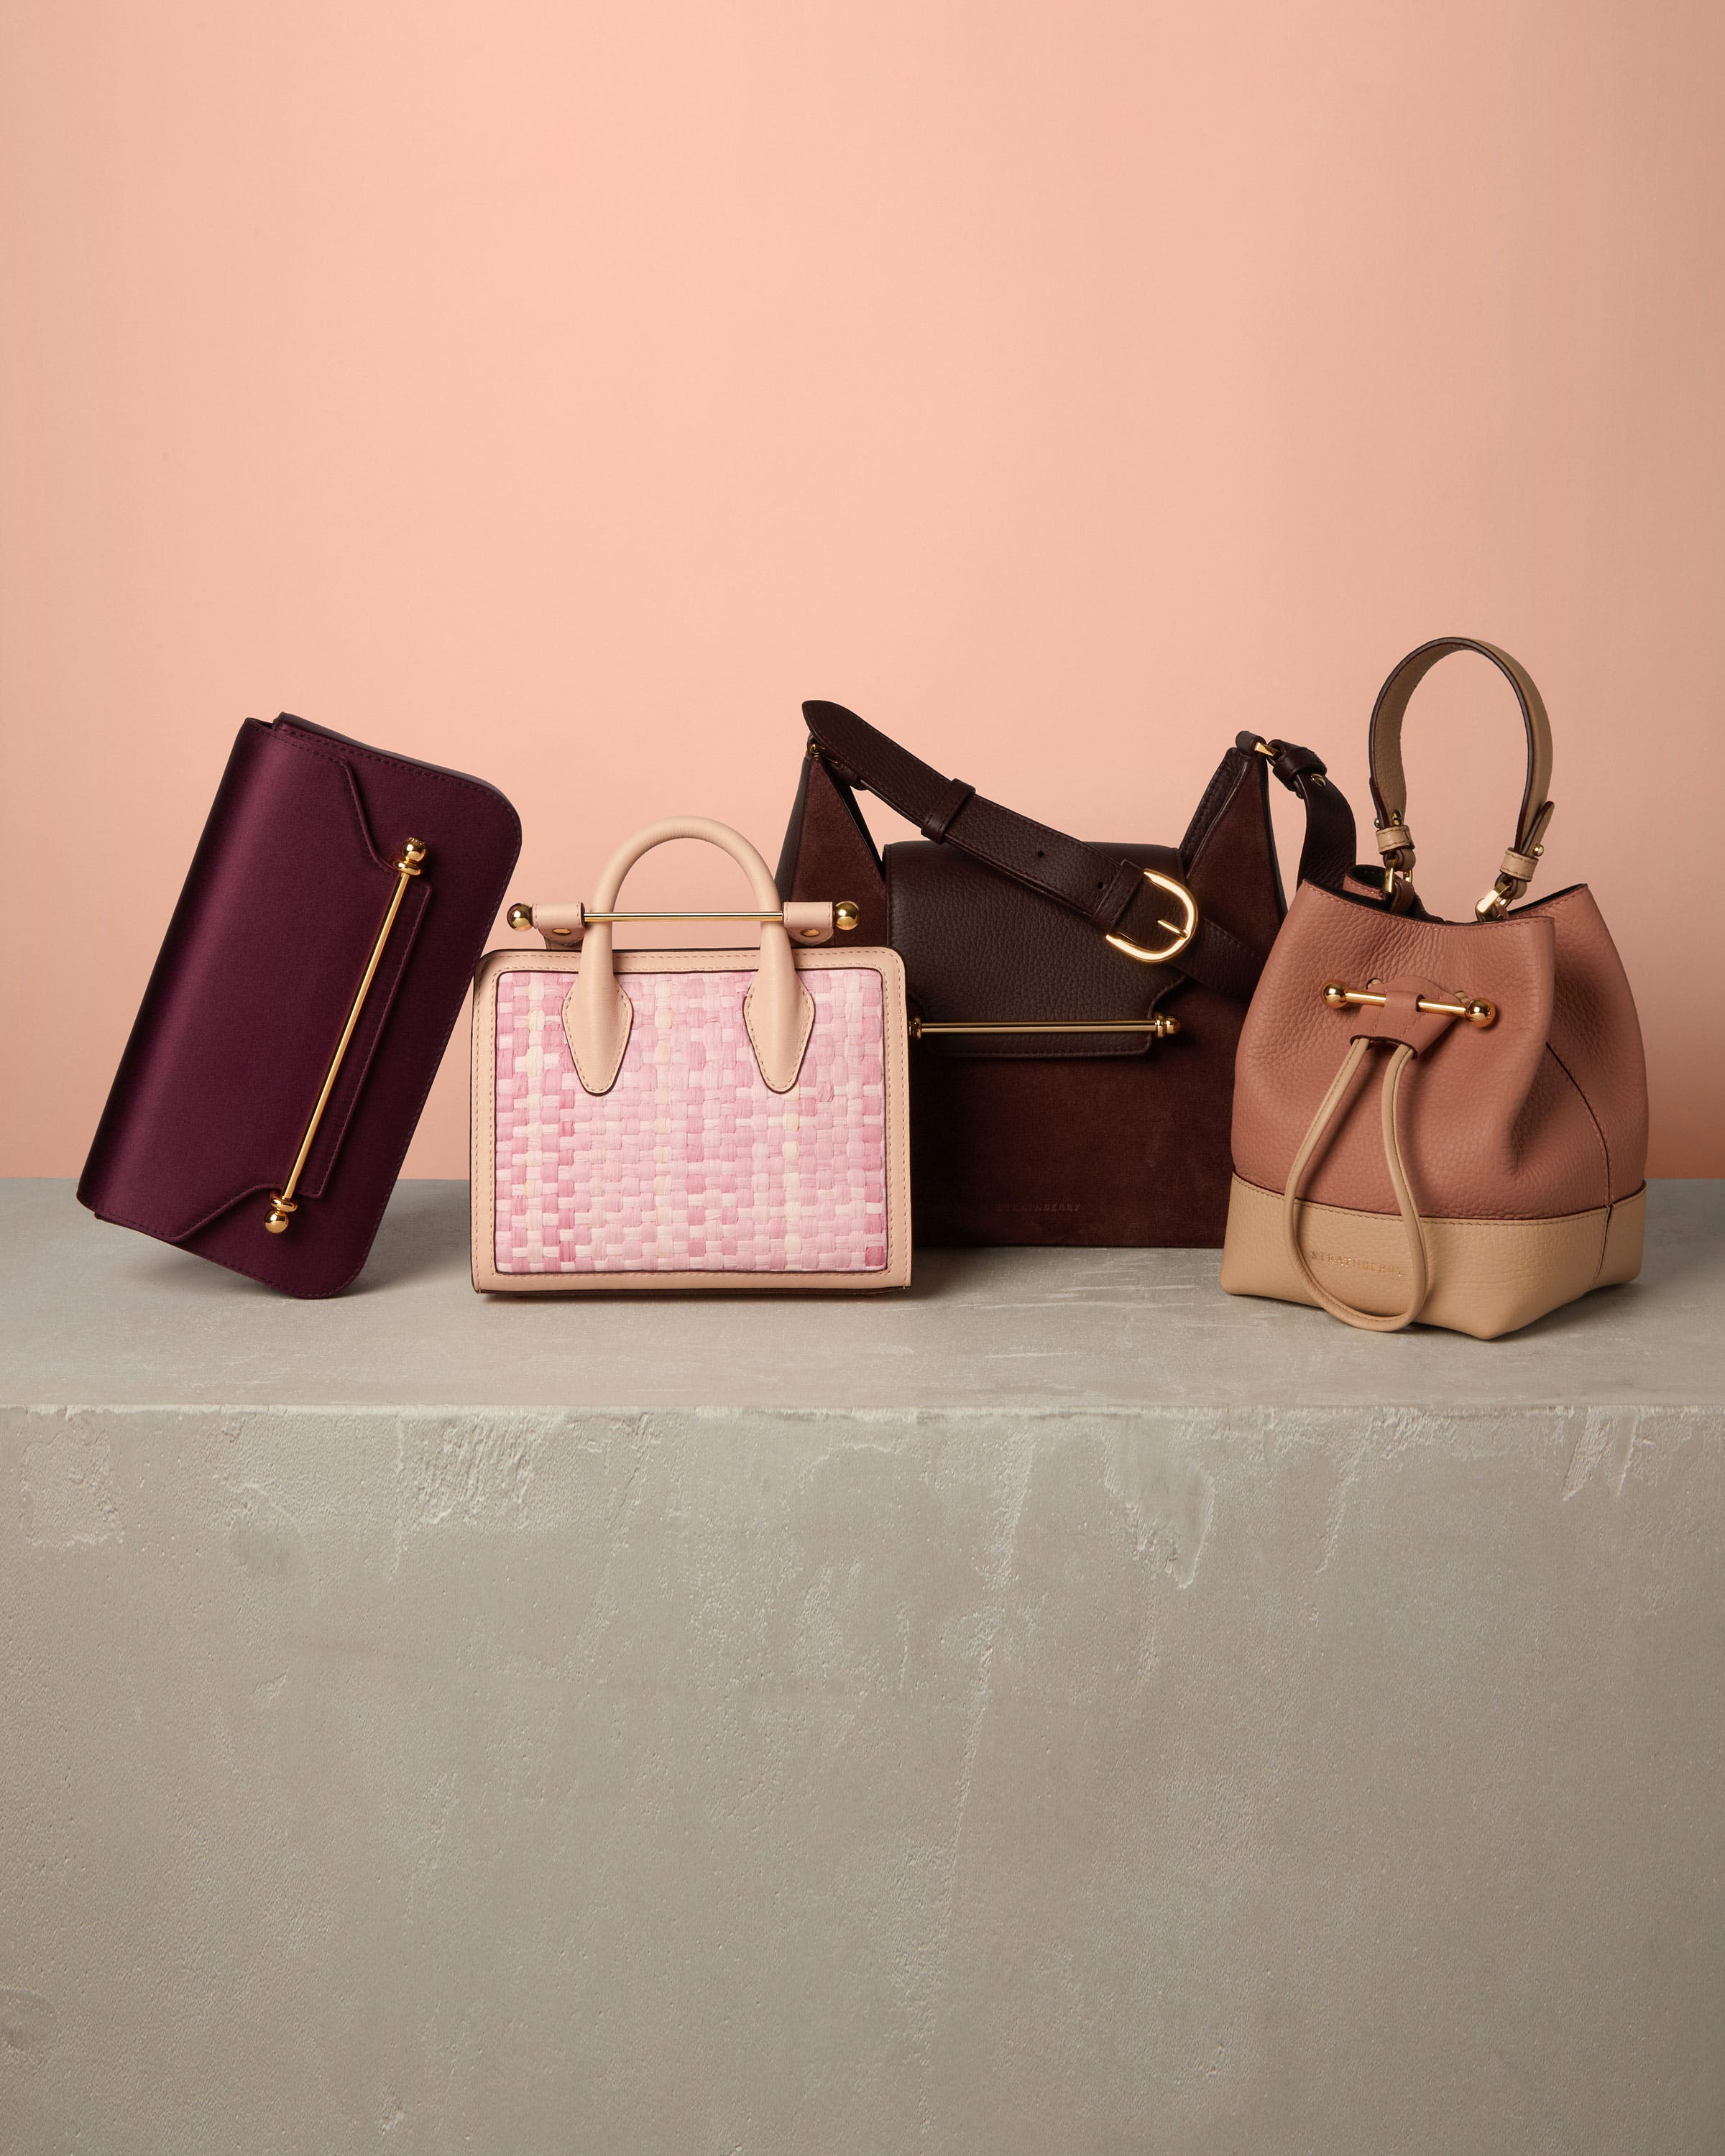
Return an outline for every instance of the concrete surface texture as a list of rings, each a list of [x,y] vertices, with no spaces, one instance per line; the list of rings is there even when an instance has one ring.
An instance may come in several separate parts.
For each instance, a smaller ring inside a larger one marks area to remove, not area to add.
[[[937,1253],[895,1303],[482,1304],[465,1286],[460,1187],[403,1185],[363,1289],[338,1306],[296,1306],[80,1215],[64,1184],[0,1187],[0,2147],[10,2156],[311,2152],[1069,2152],[1704,2151],[1725,2143],[1725,1190],[1657,1187],[1645,1277],[1506,1342],[1356,1337],[1317,1315],[1222,1298],[1211,1253]]]

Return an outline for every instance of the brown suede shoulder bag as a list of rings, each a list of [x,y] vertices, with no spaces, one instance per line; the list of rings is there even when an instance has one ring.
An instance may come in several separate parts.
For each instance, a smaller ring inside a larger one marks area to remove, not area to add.
[[[858,940],[896,949],[906,966],[911,1009],[912,1184],[916,1239],[946,1245],[1220,1245],[1228,1206],[1232,1071],[1244,1014],[1286,910],[1269,812],[1269,773],[1300,796],[1307,815],[1298,877],[1339,886],[1353,859],[1352,811],[1311,750],[1243,733],[1223,758],[1178,845],[1086,844],[1014,812],[940,773],[843,706],[805,703],[809,743],[778,869],[785,897],[843,895],[859,906]],[[855,798],[869,790],[922,829],[922,839],[876,848]]]

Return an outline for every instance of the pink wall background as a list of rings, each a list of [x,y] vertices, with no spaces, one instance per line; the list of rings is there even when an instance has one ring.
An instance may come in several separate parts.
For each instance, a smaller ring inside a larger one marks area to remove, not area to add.
[[[1365,718],[1389,664],[1428,635],[1461,629],[1506,643],[1541,680],[1555,722],[1557,813],[1540,889],[1593,882],[1639,991],[1653,1071],[1656,1173],[1725,1170],[1720,815],[1725,570],[1725,10],[1624,0],[1235,0],[1180,8],[1136,0],[633,0],[273,5],[64,0],[8,9],[0,33],[0,191],[5,212],[0,655],[4,1173],[75,1172],[234,729],[280,708],[495,779],[524,813],[520,896],[579,896],[614,842],[649,817],[693,810],[737,823],[775,853],[801,750],[800,698],[844,700],[988,791],[1091,836],[1174,839],[1225,741],[1244,724],[1317,745],[1363,809]],[[1409,728],[1414,816],[1427,897],[1460,908],[1483,890],[1509,833],[1521,755],[1511,706],[1474,662],[1450,662],[1423,692]],[[408,1163],[419,1173],[465,1172],[460,1035]],[[631,891],[724,903],[726,865],[680,847],[644,867]]]

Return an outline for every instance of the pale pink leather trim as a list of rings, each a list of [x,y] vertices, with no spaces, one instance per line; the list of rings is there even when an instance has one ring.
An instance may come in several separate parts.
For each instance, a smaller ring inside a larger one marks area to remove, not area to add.
[[[665,843],[689,838],[711,844],[730,855],[747,875],[757,908],[766,913],[782,911],[775,881],[762,855],[742,833],[708,818],[685,817],[664,819],[639,831],[614,853],[601,874],[585,927],[584,963],[565,1008],[564,1020],[575,1070],[588,1094],[605,1094],[614,1083],[625,1053],[633,1022],[633,1007],[612,979],[613,924],[589,917],[614,910],[625,875],[644,854]],[[795,1086],[814,1020],[814,1005],[798,980],[788,936],[783,921],[762,921],[752,983],[744,998],[744,1016],[761,1078],[771,1091],[783,1094]]]
[[[784,927],[797,947],[829,943],[835,932],[834,901],[786,901],[783,904]]]

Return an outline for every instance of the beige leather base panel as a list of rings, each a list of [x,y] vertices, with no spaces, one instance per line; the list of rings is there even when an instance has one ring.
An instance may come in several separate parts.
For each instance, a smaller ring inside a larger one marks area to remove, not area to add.
[[[1430,1219],[1425,1222],[1433,1285],[1419,1322],[1489,1339],[1516,1330],[1594,1287],[1632,1281],[1640,1269],[1645,1209],[1645,1189],[1608,1207],[1555,1219],[1509,1221]],[[1341,1300],[1376,1315],[1406,1308],[1407,1241],[1400,1218],[1307,1203],[1301,1208],[1301,1247],[1314,1271]],[[1282,1197],[1236,1178],[1233,1178],[1220,1283],[1230,1293],[1265,1296],[1317,1306],[1285,1247]]]

